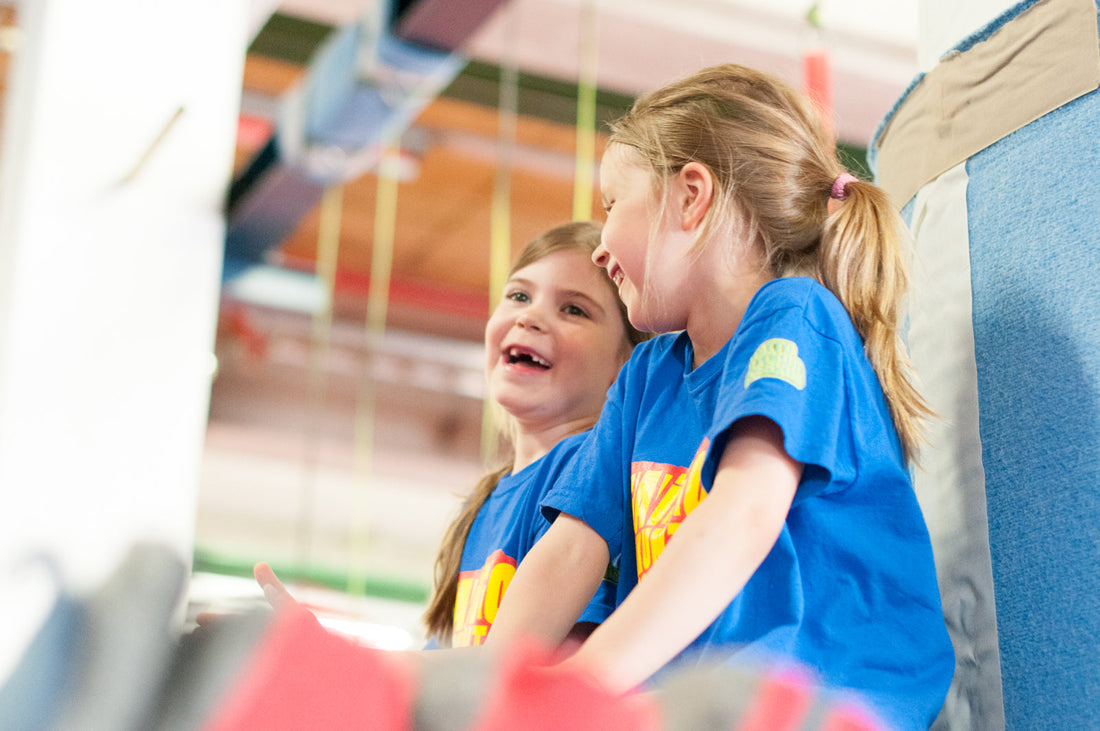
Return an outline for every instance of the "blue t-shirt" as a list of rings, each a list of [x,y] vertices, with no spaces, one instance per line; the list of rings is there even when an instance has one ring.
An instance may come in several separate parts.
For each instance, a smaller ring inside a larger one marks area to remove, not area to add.
[[[927,728],[941,707],[955,664],[944,622],[928,534],[882,391],[846,310],[828,290],[808,277],[772,280],[756,293],[736,332],[719,353],[692,370],[692,345],[685,333],[664,335],[639,345],[611,391],[601,419],[542,505],[548,518],[562,511],[582,519],[604,537],[613,556],[622,552],[616,605],[631,591],[711,485],[730,427],[740,418],[762,414],[781,426],[787,453],[806,465],[786,523],[773,549],[733,602],[674,662],[720,658],[748,662],[794,659],[816,670],[827,685],[858,690],[899,728]]]
[[[562,440],[545,455],[517,473],[508,474],[501,479],[477,514],[463,548],[455,607],[452,645],[456,647],[482,644],[491,627],[502,599],[519,563],[551,525],[540,512],[539,505],[566,464],[571,460],[584,438],[583,432]],[[615,585],[605,580],[578,621],[601,623],[614,608]]]

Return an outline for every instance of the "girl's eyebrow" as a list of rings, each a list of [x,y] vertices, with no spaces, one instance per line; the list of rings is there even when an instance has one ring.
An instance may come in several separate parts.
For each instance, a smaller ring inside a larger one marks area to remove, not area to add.
[[[568,290],[558,290],[564,299],[581,299],[585,301],[589,307],[597,310],[601,313],[603,313],[604,309],[599,303],[598,301],[586,293],[578,290],[566,289]]]

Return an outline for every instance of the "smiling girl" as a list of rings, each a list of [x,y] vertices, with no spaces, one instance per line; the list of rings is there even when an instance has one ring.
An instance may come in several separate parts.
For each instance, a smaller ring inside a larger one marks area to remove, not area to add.
[[[502,419],[513,459],[481,480],[446,533],[437,557],[435,589],[424,621],[437,643],[459,647],[482,644],[492,625],[498,607],[518,564],[549,526],[537,507],[554,480],[579,446],[583,434],[597,421],[608,388],[642,335],[629,324],[624,307],[608,277],[590,258],[601,240],[599,224],[575,221],[550,230],[528,244],[514,263],[499,303],[489,319],[485,333],[488,392]],[[581,637],[611,612],[613,587],[605,584],[578,619],[573,637]]]

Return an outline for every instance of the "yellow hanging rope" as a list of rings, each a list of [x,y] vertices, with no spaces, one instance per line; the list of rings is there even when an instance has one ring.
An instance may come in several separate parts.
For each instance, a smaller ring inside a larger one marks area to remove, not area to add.
[[[507,6],[507,37],[513,40],[506,49],[500,70],[500,86],[498,106],[498,130],[496,170],[491,204],[490,225],[489,306],[491,312],[498,303],[506,281],[511,257],[511,188],[512,158],[516,142],[519,77],[515,61],[515,40],[518,36],[518,13],[513,5]],[[491,400],[487,395],[483,402],[481,445],[482,458],[486,465],[494,463],[498,457],[499,429]]]
[[[576,150],[573,213],[573,220],[589,220],[592,216],[592,204],[594,196],[594,185],[598,52],[598,39],[595,0],[584,0],[581,5],[578,94],[576,132]]]
[[[357,486],[349,531],[349,550],[348,593],[359,595],[366,594],[367,569],[366,564],[370,536],[367,524],[375,429],[375,388],[372,370],[375,354],[380,351],[385,332],[396,229],[396,218],[398,191],[399,141],[390,141],[384,148],[379,167],[366,320],[367,363],[362,377],[359,398],[357,402],[354,461]]]
[[[320,448],[320,426],[324,411],[333,318],[333,305],[341,223],[343,186],[338,183],[324,188],[321,202],[316,263],[316,273],[324,288],[325,299],[322,308],[313,314],[311,326],[311,345],[309,379],[309,397],[307,410],[305,450],[301,489],[299,495],[298,522],[296,533],[295,550],[299,566],[307,570],[311,568],[312,527]]]
[[[379,171],[373,244],[367,310],[367,338],[380,340],[385,333],[396,230],[396,217],[399,181],[400,151],[399,144],[395,142],[387,146],[383,154]]]
[[[500,105],[498,116],[498,130],[497,163],[491,202],[490,239],[490,311],[498,304],[506,280],[511,257],[511,232],[510,228],[512,159],[516,136],[518,96],[518,73],[515,68],[501,67]]]

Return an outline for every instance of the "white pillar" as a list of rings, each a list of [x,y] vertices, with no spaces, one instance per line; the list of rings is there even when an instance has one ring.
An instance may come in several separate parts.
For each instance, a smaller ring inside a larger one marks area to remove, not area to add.
[[[224,231],[222,206],[231,171],[248,22],[247,0],[194,0],[185,4],[139,0],[33,0],[18,7],[22,39],[9,74],[0,155],[0,571],[34,551],[52,553],[73,585],[98,583],[132,543],[149,538],[168,545],[190,562],[201,451],[208,405]]]
[[[1017,4],[1018,0],[969,0],[962,2],[955,0],[918,0],[918,66],[921,71],[927,71],[936,65],[939,59],[967,36],[991,22],[1005,11]]]

